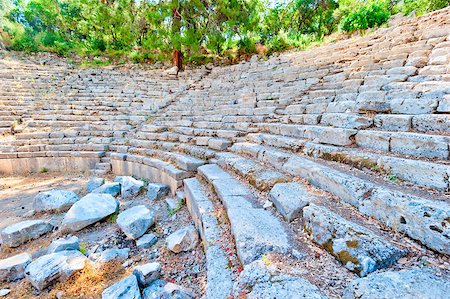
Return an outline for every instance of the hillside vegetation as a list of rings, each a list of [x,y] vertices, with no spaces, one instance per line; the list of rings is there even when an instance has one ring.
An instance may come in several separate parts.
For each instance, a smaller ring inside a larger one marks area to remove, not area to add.
[[[184,63],[201,64],[217,60],[224,62],[232,62],[243,57],[257,53],[267,55],[292,48],[303,48],[315,42],[319,42],[326,36],[337,31],[350,33],[356,31],[381,26],[394,14],[399,13],[407,15],[414,11],[418,15],[448,6],[450,0],[278,0],[152,0],[146,1],[126,0],[0,0],[0,44],[10,50],[33,52],[42,51],[54,52],[65,56],[78,55],[91,58],[102,57],[102,59],[92,60],[103,64],[111,61],[156,62],[167,62],[183,57]]]

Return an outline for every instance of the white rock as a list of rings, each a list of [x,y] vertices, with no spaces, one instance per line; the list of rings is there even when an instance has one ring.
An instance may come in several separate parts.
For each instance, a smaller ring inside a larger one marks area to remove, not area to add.
[[[129,252],[130,250],[129,248],[119,249],[115,248],[111,248],[91,255],[90,258],[92,260],[99,264],[103,264],[113,260],[122,261],[126,260],[129,256]]]
[[[137,180],[130,176],[122,176],[124,177],[120,177],[121,190],[121,194],[122,198],[129,198],[134,196],[138,194],[144,187],[144,182],[140,180]]]
[[[92,191],[91,193],[102,194],[109,194],[113,196],[117,196],[120,193],[121,187],[120,183],[116,182],[112,183],[110,183],[104,184],[97,188]]]
[[[273,205],[273,203],[271,201],[267,200],[266,200],[263,206],[264,209],[267,209],[272,207]]]
[[[150,200],[154,200],[159,199],[165,196],[169,193],[170,189],[168,185],[155,183],[149,183],[147,187],[147,196]]]
[[[158,281],[153,282],[150,286],[144,289],[143,293],[143,297],[146,299],[168,298],[187,299],[195,298],[195,296],[191,289],[185,288],[185,287],[161,280],[156,280]]]
[[[17,255],[1,260],[0,261],[0,281],[14,281],[22,279],[24,276],[24,271],[27,265],[31,263],[32,259],[31,255],[27,253],[24,253]]]
[[[79,250],[80,248],[80,243],[78,237],[74,236],[72,236],[66,239],[62,238],[53,240],[47,251],[47,254],[58,252],[66,250]]]
[[[102,299],[140,299],[141,296],[137,280],[135,276],[131,275],[121,280],[103,291],[102,295]]]
[[[105,179],[103,178],[91,178],[86,184],[86,189],[87,193],[91,193],[94,190],[98,188],[104,184],[105,183]]]
[[[137,240],[136,241],[136,247],[137,247],[141,249],[147,249],[157,242],[157,238],[154,234],[150,233],[144,235]]]
[[[11,247],[17,247],[26,242],[32,240],[36,239],[52,230],[54,225],[42,220],[27,220],[17,223],[13,224],[3,229],[1,233],[2,240],[2,244]]]
[[[42,192],[34,197],[33,207],[36,212],[47,211],[64,211],[70,208],[73,204],[79,200],[79,197],[74,192],[66,190],[61,190],[56,189],[48,191]]]
[[[32,285],[39,290],[43,290],[50,285],[58,281],[62,282],[66,280],[77,271],[83,269],[87,260],[85,256],[78,251],[69,250],[71,251],[63,251],[42,256],[28,265],[25,270],[25,275]]]
[[[156,263],[149,263],[139,266],[134,269],[133,273],[136,277],[140,286],[145,287],[149,286],[152,282],[160,278],[161,270],[161,266],[160,264],[155,262]]]
[[[198,240],[198,233],[194,226],[191,225],[184,228],[180,229],[168,236],[166,242],[168,248],[172,251],[176,253],[183,251],[188,251],[192,250],[196,247]]]
[[[139,205],[126,210],[118,215],[117,223],[127,237],[132,239],[136,239],[142,236],[154,222],[154,213],[148,209],[143,205]]]
[[[74,204],[66,214],[63,221],[63,229],[71,231],[78,231],[94,223],[103,219],[117,211],[119,203],[115,198],[108,194],[100,194],[90,193]]]
[[[9,294],[11,291],[10,289],[0,289],[0,297],[3,297]]]

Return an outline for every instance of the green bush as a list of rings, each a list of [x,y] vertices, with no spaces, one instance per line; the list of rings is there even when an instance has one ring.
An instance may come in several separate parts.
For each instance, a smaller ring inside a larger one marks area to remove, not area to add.
[[[405,15],[409,15],[412,11],[416,11],[416,15],[420,15],[436,10],[441,9],[449,5],[450,5],[450,0],[400,0],[394,8],[394,12],[400,12]]]
[[[246,36],[238,41],[237,46],[237,47],[239,50],[239,54],[251,54],[256,53],[256,44],[255,40],[250,37],[248,37]]]
[[[371,28],[382,25],[389,20],[391,14],[388,6],[387,2],[382,1],[378,2],[373,2],[369,3],[361,8],[343,17],[340,23],[340,28],[345,31],[350,32],[363,29]]]
[[[275,52],[278,52],[286,50],[293,47],[292,43],[285,31],[280,31],[277,35],[272,38],[268,40],[267,44],[268,50],[268,54]]]
[[[40,49],[39,48],[35,41],[34,36],[32,32],[28,30],[23,31],[25,32],[17,33],[13,39],[12,39],[10,48],[13,50],[19,51],[32,52],[36,52]]]

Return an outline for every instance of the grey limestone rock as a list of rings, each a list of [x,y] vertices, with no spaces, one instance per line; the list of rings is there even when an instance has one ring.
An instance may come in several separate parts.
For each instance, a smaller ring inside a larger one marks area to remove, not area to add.
[[[194,226],[188,226],[183,228],[176,231],[169,236],[168,236],[166,240],[167,246],[172,252],[178,253],[182,251],[186,251],[193,250],[196,246],[198,242],[198,232]]]
[[[7,282],[19,280],[24,277],[24,271],[27,265],[31,263],[32,259],[31,255],[27,253],[23,253],[1,260],[0,261],[0,281],[7,281]]]
[[[113,196],[117,196],[120,192],[121,191],[121,187],[120,183],[116,182],[112,183],[108,183],[104,184],[99,187],[95,189],[90,193],[92,193],[109,194]]]
[[[136,277],[140,286],[145,287],[149,286],[152,282],[160,278],[161,272],[161,266],[159,263],[153,262],[155,263],[149,263],[139,266],[134,269],[133,273]]]
[[[80,248],[80,243],[78,237],[74,236],[73,236],[66,238],[54,239],[48,248],[47,253],[49,254],[61,251],[68,250],[79,250]]]
[[[87,260],[85,256],[78,251],[72,250],[67,250],[42,256],[29,264],[25,270],[25,276],[35,288],[41,291],[50,285],[58,281],[61,282],[66,280],[77,271],[83,269]]]
[[[160,199],[165,196],[169,194],[170,189],[168,185],[155,183],[149,183],[147,187],[147,197],[151,200],[155,200]]]
[[[79,198],[74,192],[66,190],[61,190],[56,189],[48,191],[42,192],[34,197],[33,207],[36,212],[47,211],[64,211],[70,208],[75,202],[79,200]]]
[[[154,213],[143,205],[139,205],[128,209],[122,212],[118,215],[117,222],[118,225],[128,238],[136,239],[144,235],[151,225],[152,226],[154,224],[155,218]]]
[[[325,299],[326,297],[321,293],[317,287],[306,280],[302,278],[292,276],[279,272],[274,266],[266,266],[263,261],[258,260],[244,266],[244,269],[234,287],[234,292],[237,298],[239,297],[239,293],[244,290],[250,291],[246,294],[246,298],[252,299],[269,298],[298,299],[298,298],[319,299]]]
[[[426,299],[444,299],[449,297],[450,289],[450,276],[437,276],[430,268],[416,268],[400,271],[388,271],[380,273],[372,274],[366,277],[353,280],[344,291],[343,298],[348,299],[354,299],[358,298],[365,299],[392,298],[396,298],[413,299],[417,298]]]
[[[287,221],[291,221],[297,217],[302,214],[302,209],[315,199],[313,195],[308,192],[304,185],[294,182],[290,183],[279,183],[275,185],[272,189],[269,194],[270,199],[275,205],[277,209],[284,217]]]
[[[2,240],[2,244],[11,247],[17,247],[26,242],[36,239],[52,230],[53,229],[53,225],[46,221],[40,220],[28,220],[20,222],[11,225],[3,229],[1,233]]]
[[[90,193],[82,198],[72,206],[66,214],[64,218],[62,228],[71,231],[78,231],[105,218],[110,215],[116,212],[119,206],[119,204],[117,200],[109,194],[100,194]]]
[[[393,245],[366,228],[349,221],[323,207],[313,205],[304,208],[304,214],[305,228],[310,234],[314,241],[323,247],[340,261],[343,263],[346,268],[362,276],[366,276],[367,274],[394,264],[400,257],[404,256],[407,252]]]
[[[89,193],[103,185],[105,183],[105,179],[103,178],[91,178],[86,184],[86,191]]]
[[[141,299],[141,296],[137,280],[134,275],[130,275],[109,287],[103,291],[102,295],[102,299]]]

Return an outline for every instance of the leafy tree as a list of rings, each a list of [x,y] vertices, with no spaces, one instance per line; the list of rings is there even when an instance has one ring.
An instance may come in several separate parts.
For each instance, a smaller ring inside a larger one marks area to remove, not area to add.
[[[379,26],[386,22],[390,17],[389,2],[387,1],[372,1],[367,3],[360,8],[353,11],[344,16],[340,23],[340,27],[345,31],[349,31],[350,32],[355,30],[371,28],[377,26]]]
[[[255,53],[257,48],[266,50],[268,54],[294,47],[304,47],[339,29],[350,31],[378,26],[386,22],[391,14],[399,12],[408,14],[413,10],[420,14],[449,5],[449,0],[286,0],[273,4],[272,0],[71,0],[0,0],[0,38],[7,47],[14,50],[35,51],[50,51],[62,54],[77,53],[88,56],[106,56],[116,59],[126,58],[137,62],[148,61],[172,61],[182,69],[182,58],[191,63],[204,63],[209,60],[224,57],[234,58]]]

